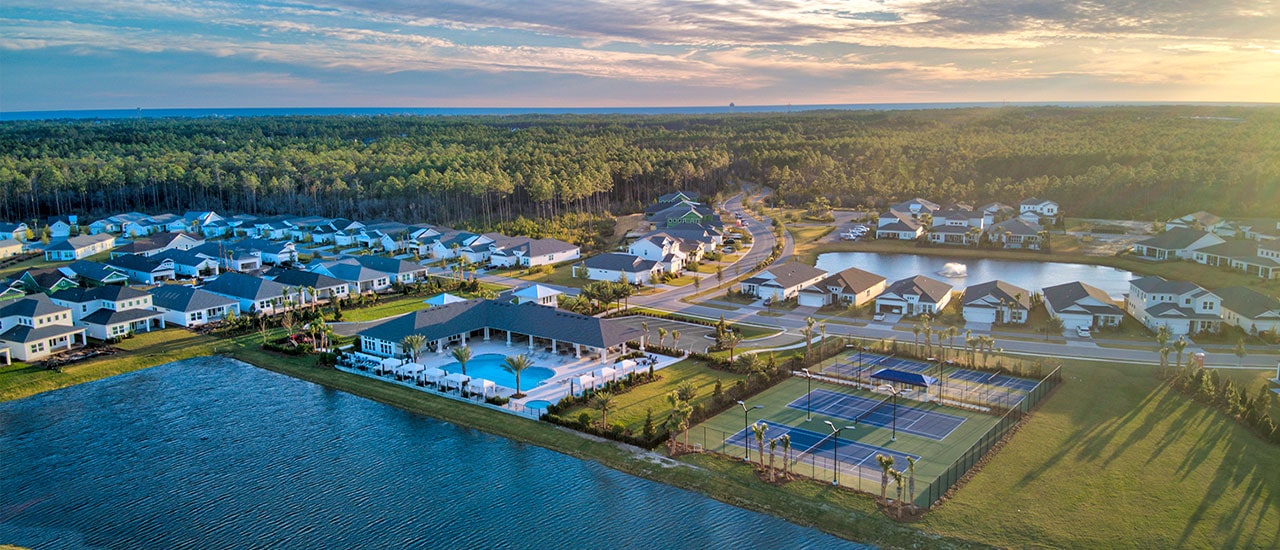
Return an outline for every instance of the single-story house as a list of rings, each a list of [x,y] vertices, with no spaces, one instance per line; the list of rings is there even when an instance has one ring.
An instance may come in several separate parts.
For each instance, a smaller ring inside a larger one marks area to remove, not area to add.
[[[56,216],[48,219],[46,223],[50,233],[49,234],[52,239],[66,238],[70,237],[76,225],[76,216]]]
[[[1198,211],[1166,222],[1165,226],[1166,230],[1176,228],[1185,228],[1196,229],[1211,232],[1218,230],[1228,222],[1221,217],[1205,211]]]
[[[540,305],[552,307],[556,307],[558,303],[558,298],[563,292],[543,285],[535,284],[524,286],[513,291],[511,294],[513,298],[512,302],[518,304],[531,302]]]
[[[741,282],[741,289],[743,293],[750,294],[760,298],[779,300],[786,300],[798,296],[801,289],[818,283],[828,275],[825,271],[809,265],[793,261],[771,267]]]
[[[192,250],[169,249],[154,255],[150,259],[156,261],[171,260],[176,277],[199,278],[215,276],[220,272],[219,262],[215,259],[207,257]]]
[[[1124,313],[1105,292],[1098,288],[1081,282],[1071,282],[1042,289],[1043,301],[1050,316],[1057,316],[1063,321],[1065,330],[1074,330],[1078,328],[1109,327],[1118,326],[1123,318]]]
[[[152,308],[161,314],[166,323],[187,327],[194,327],[224,319],[230,314],[240,315],[240,305],[238,300],[223,296],[185,285],[163,285],[148,291],[152,298]]]
[[[901,314],[906,316],[921,315],[934,315],[941,311],[950,303],[952,286],[945,282],[921,275],[894,281],[875,300],[876,312]]]
[[[162,312],[146,309],[139,309],[117,310],[101,309],[82,318],[80,323],[84,326],[88,336],[101,340],[106,340],[114,338],[122,338],[135,333],[148,332],[165,328],[165,323]]]
[[[25,292],[32,293],[42,292],[48,294],[67,288],[74,288],[79,286],[77,281],[57,268],[40,268],[26,270],[15,278],[16,282]]]
[[[1222,318],[1227,324],[1236,326],[1250,333],[1269,331],[1273,333],[1280,332],[1280,300],[1245,287],[1216,288],[1213,292],[1221,299]]]
[[[1022,248],[1038,250],[1041,246],[1043,227],[1038,224],[1019,217],[1015,217],[1005,221],[991,225],[987,228],[986,232],[990,241],[1001,243],[1005,249],[1018,249]]]
[[[115,237],[107,234],[83,235],[72,237],[60,242],[52,244],[45,248],[45,260],[50,261],[73,261],[111,250],[115,245]]]
[[[349,287],[349,293],[356,294],[381,291],[390,288],[392,284],[391,274],[366,267],[348,258],[340,261],[334,261],[314,262],[308,266],[308,271],[323,274],[346,282]]]
[[[300,290],[304,301],[308,303],[318,300],[328,301],[345,298],[350,294],[350,285],[346,281],[317,272],[294,269],[277,268],[267,273],[266,277],[277,282]],[[311,293],[314,288],[314,297]]]
[[[914,240],[924,233],[924,225],[910,214],[897,211],[891,211],[880,215],[876,231],[876,239]]]
[[[1232,239],[1221,243],[1194,250],[1193,259],[1197,262],[1205,265],[1227,267],[1269,280],[1280,278],[1280,254],[1276,251],[1280,246],[1274,241],[1261,242],[1253,240]]]
[[[1031,292],[1027,290],[1003,281],[996,280],[969,286],[965,289],[962,300],[962,315],[966,322],[997,324],[1023,324],[1027,322],[1031,305]]]
[[[363,267],[386,274],[392,282],[409,283],[426,279],[427,268],[418,264],[402,260],[380,256],[371,255],[355,256],[354,261]]]
[[[628,254],[616,253],[606,253],[588,258],[579,265],[574,265],[574,274],[578,273],[580,269],[587,269],[587,279],[595,281],[625,281],[636,285],[649,284],[659,280],[664,269],[664,265],[661,261],[649,260]]]
[[[118,269],[123,272],[135,283],[147,285],[157,284],[167,280],[172,280],[177,276],[173,260],[149,258],[141,255],[125,255],[115,257],[105,261],[106,265]]]
[[[888,283],[885,277],[853,267],[827,277],[821,281],[800,291],[798,299],[799,306],[820,307],[836,304],[852,304],[856,307],[860,307],[870,302],[884,291]]]
[[[57,269],[65,275],[74,278],[80,286],[124,285],[128,283],[128,276],[120,270],[101,263],[84,260],[79,260],[66,266]]]
[[[9,258],[21,254],[23,250],[23,243],[16,240],[7,239],[5,240],[0,240],[0,259]]]
[[[0,240],[4,240],[25,241],[30,228],[24,223],[0,223]]]
[[[254,276],[231,272],[222,274],[199,288],[206,291],[236,300],[242,312],[259,312],[270,314],[284,311],[286,307],[296,306],[299,302],[299,294],[296,288],[291,288],[286,285]]]
[[[1184,227],[1174,227],[1150,238],[1134,243],[1133,251],[1136,256],[1154,260],[1192,259],[1196,250],[1223,243],[1224,239],[1212,233],[1202,230]]]

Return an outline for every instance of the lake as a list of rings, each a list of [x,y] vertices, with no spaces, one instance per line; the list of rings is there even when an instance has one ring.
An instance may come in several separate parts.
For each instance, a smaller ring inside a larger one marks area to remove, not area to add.
[[[973,284],[999,279],[1037,293],[1044,287],[1076,281],[1083,282],[1102,289],[1114,298],[1119,298],[1129,291],[1129,281],[1135,277],[1132,272],[1111,267],[1069,263],[1016,261],[989,259],[951,259],[941,256],[860,252],[833,252],[819,255],[815,266],[832,273],[851,267],[856,267],[886,277],[890,282],[921,274],[951,283],[958,291]],[[944,277],[938,274],[950,263],[963,264],[966,275],[961,277]]]
[[[537,548],[669,548],[692,547],[775,548],[866,548],[777,518],[737,508],[691,492],[628,475],[595,463],[442,422],[223,358],[195,358],[1,404],[0,411],[0,542],[35,548]]]

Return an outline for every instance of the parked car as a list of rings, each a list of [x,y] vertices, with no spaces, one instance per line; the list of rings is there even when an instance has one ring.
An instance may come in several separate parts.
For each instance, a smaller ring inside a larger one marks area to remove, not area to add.
[[[735,248],[731,246],[727,246],[723,248],[722,252],[725,254],[731,254],[735,252]]]
[[[877,313],[873,315],[873,320],[878,321],[884,321],[886,317],[887,316],[883,313]]]
[[[1091,338],[1091,332],[1090,328],[1086,327],[1077,327],[1076,332],[1079,337],[1084,338]]]

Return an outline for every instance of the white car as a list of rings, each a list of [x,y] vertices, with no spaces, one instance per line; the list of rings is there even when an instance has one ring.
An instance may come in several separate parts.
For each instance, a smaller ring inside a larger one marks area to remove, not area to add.
[[[878,321],[884,321],[886,317],[887,316],[883,313],[877,313],[873,315],[873,320]]]
[[[1091,332],[1090,328],[1086,327],[1077,327],[1076,332],[1078,337],[1085,338],[1091,338]]]

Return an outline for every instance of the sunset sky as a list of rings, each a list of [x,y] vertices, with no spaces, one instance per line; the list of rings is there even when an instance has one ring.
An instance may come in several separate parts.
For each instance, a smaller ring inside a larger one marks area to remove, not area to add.
[[[586,107],[944,102],[985,101],[1280,101],[1280,2],[1269,0],[1097,0],[851,0],[767,1],[733,0],[522,1],[318,0],[246,2],[164,0],[5,0],[0,3],[0,111],[121,108],[276,107]]]

